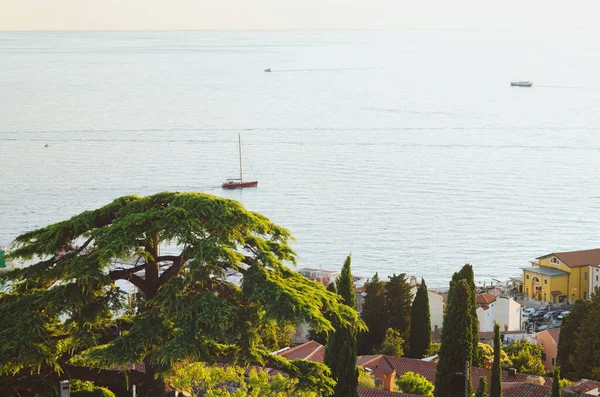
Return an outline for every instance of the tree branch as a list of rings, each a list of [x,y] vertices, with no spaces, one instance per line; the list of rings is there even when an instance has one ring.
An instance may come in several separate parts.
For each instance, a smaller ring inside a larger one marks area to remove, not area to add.
[[[156,258],[156,262],[160,262],[169,261],[173,262],[178,261],[181,257],[183,255],[176,256],[172,256],[166,255],[168,256],[160,256]]]
[[[135,273],[141,270],[145,269],[145,268],[147,264],[143,262],[143,264],[130,268],[118,268],[113,270],[109,272],[109,277],[110,275],[112,279],[112,274],[120,272],[124,274]]]
[[[147,297],[153,295],[149,285],[146,280],[133,273],[140,270],[144,269],[146,264],[143,265],[140,265],[133,268],[129,269],[116,270],[109,272],[109,276],[113,281],[120,280],[124,280],[128,281],[141,290]]]
[[[170,257],[174,264],[162,273],[159,279],[159,285],[162,285],[172,278],[178,275],[185,262],[182,252],[182,255]]]
[[[91,237],[85,241],[83,245],[82,245],[78,248],[77,249],[67,253],[62,257],[60,257],[54,262],[57,264],[66,259],[69,259],[77,255],[83,251],[93,240],[93,237]]]

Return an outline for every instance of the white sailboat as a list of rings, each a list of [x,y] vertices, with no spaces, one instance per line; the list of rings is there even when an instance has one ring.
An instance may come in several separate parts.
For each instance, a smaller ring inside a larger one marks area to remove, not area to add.
[[[256,187],[259,181],[244,181],[243,178],[242,155],[241,138],[239,133],[238,135],[239,157],[239,169],[240,173],[239,178],[231,178],[226,180],[222,185],[222,189],[236,189],[243,188]]]

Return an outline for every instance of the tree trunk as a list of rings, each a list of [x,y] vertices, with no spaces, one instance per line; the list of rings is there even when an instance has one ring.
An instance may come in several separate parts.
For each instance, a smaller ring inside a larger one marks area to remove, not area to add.
[[[171,383],[166,381],[162,376],[158,375],[156,370],[151,366],[148,359],[145,359],[144,361],[146,373],[144,384],[144,388],[146,391],[146,397],[172,397],[176,396],[176,390]]]

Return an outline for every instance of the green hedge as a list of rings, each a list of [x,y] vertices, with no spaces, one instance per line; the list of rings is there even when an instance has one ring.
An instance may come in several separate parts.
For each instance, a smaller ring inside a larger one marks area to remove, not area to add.
[[[71,397],[116,397],[114,393],[108,389],[103,387],[95,386],[92,382],[75,380],[71,382]]]

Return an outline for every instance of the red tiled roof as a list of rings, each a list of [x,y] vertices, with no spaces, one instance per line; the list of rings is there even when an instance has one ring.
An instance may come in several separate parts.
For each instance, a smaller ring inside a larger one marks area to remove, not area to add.
[[[497,297],[496,295],[491,294],[487,292],[483,293],[476,296],[476,301],[477,305],[488,305],[496,301]]]
[[[436,367],[437,363],[414,359],[380,355],[372,355],[370,356],[359,356],[357,359],[357,365],[371,369],[376,380],[381,380],[383,371],[388,373],[395,369],[397,378],[410,370],[423,376],[429,381],[435,383]],[[510,376],[507,372],[503,372],[503,376],[502,383],[507,383],[524,382],[529,375],[518,373],[514,376]],[[486,376],[486,369],[473,367],[471,372],[472,378],[472,382],[476,387],[479,377]],[[545,386],[551,386],[552,382],[552,378],[544,377],[545,382]]]
[[[588,266],[595,266],[600,264],[600,249],[589,249],[591,250],[586,250],[566,252],[561,252],[553,253],[542,256],[536,259],[545,258],[551,256],[555,256],[566,265],[571,268],[575,267]]]
[[[297,359],[308,360],[316,362],[323,363],[324,361],[324,346],[314,341],[309,341],[303,344],[281,352],[276,355],[278,355],[286,358],[292,360]]]
[[[551,328],[553,329],[548,329],[546,330],[555,342],[558,344],[560,337],[560,328]]]
[[[566,396],[567,392],[573,392],[579,394],[584,394],[592,390],[600,388],[600,383],[592,380],[583,379],[574,383],[563,389],[563,392]]]
[[[423,397],[418,395],[412,394],[402,393],[387,391],[379,389],[374,389],[359,387],[358,390],[358,396],[361,397]]]
[[[512,383],[503,383],[502,387],[503,397],[549,397],[551,394],[551,387],[546,386],[542,386],[521,382],[516,382]]]
[[[494,336],[494,332],[492,331],[480,331],[479,334],[479,338],[487,340],[488,339],[492,339]],[[526,333],[526,330],[513,330],[511,331],[500,331],[501,336],[502,335],[513,334],[517,334]]]

